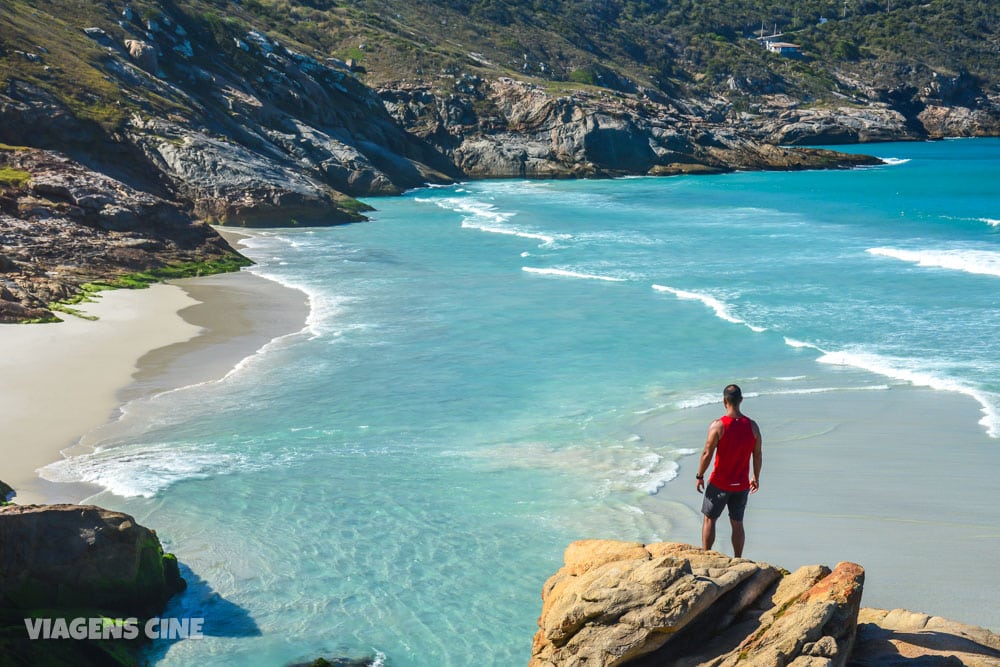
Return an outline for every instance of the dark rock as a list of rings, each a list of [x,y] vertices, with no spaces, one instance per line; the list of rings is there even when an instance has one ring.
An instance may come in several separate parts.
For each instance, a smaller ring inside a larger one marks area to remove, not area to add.
[[[125,46],[128,51],[130,58],[141,68],[150,73],[155,75],[158,69],[158,58],[157,49],[154,45],[141,40],[134,40],[130,39],[125,41]]]
[[[167,600],[183,587],[176,570],[176,560],[169,566],[155,533],[137,524],[131,516],[92,506],[60,505],[8,505],[0,509],[0,603],[3,607],[24,610],[46,608],[98,610],[113,617],[150,617],[162,611]]]
[[[309,662],[291,663],[286,667],[373,667],[380,663],[374,658],[364,658],[360,659],[344,658],[327,658],[321,657]]]

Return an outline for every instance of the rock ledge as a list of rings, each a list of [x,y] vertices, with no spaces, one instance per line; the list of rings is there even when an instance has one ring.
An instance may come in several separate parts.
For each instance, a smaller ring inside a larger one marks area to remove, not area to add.
[[[817,565],[803,567],[792,573],[772,566],[675,543],[645,544],[607,540],[583,540],[568,545],[564,566],[543,585],[543,604],[529,667],[617,665],[695,667],[730,667],[738,664],[754,667],[828,667],[911,664],[1000,666],[1000,637],[986,630],[901,610],[891,612],[860,608],[865,572],[859,564],[843,562],[832,568]]]

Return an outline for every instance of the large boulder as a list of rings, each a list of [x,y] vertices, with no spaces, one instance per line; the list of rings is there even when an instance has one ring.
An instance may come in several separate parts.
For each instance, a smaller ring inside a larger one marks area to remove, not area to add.
[[[8,505],[0,508],[0,609],[27,611],[38,609],[85,610],[92,615],[99,613],[115,617],[151,617],[162,611],[167,600],[184,587],[174,558],[164,553],[155,532],[140,525],[129,515],[92,506],[66,505]]]
[[[533,666],[612,665],[673,666],[677,667],[746,665],[766,667],[841,667],[847,665],[855,636],[864,576],[863,568],[853,563],[841,563],[832,570],[819,566],[805,567],[790,575],[768,565],[675,543],[644,544],[603,540],[585,540],[571,544],[565,553],[565,565],[543,586],[543,606],[529,664]]]
[[[690,625],[700,632],[699,621],[706,614],[717,620],[720,630],[732,621],[781,575],[771,566],[740,559],[731,559],[714,552],[706,552],[684,545],[664,543],[648,545],[600,540],[584,540],[570,545],[565,554],[565,564],[543,587],[543,606],[529,664],[537,667],[561,665],[621,665],[675,642]]]

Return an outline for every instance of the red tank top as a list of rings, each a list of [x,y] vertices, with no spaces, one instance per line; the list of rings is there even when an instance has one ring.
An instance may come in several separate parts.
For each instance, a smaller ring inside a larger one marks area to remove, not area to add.
[[[718,442],[714,466],[709,482],[718,488],[728,492],[744,491],[750,488],[749,479],[749,464],[756,442],[751,420],[745,416],[735,418],[724,416],[720,418],[723,425],[723,433]]]

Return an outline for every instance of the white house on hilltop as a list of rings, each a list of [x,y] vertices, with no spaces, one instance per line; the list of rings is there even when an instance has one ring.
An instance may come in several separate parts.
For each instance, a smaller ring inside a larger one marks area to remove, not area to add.
[[[800,45],[786,42],[766,41],[765,46],[768,51],[774,53],[784,56],[797,56],[801,55]]]

